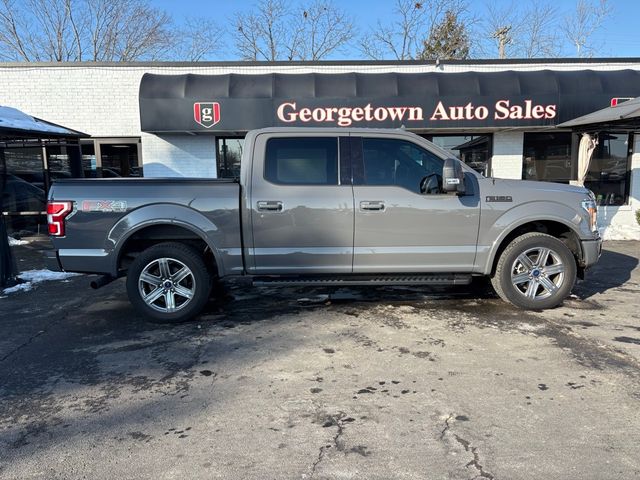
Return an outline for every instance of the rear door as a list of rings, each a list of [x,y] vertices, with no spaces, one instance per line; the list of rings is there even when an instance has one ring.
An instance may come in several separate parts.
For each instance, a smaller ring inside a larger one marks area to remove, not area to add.
[[[354,179],[355,228],[354,247],[354,273],[398,272],[471,272],[474,264],[480,212],[478,189],[470,181],[468,187],[472,194],[465,196],[440,193],[437,188],[431,188],[429,193],[421,193],[421,181],[428,176],[441,180],[443,159],[426,147],[415,142],[391,136],[364,137],[352,139]]]
[[[351,273],[353,256],[354,209],[352,186],[348,177],[340,181],[339,136],[318,133],[301,136],[282,133],[257,135],[254,148],[251,178],[250,207],[252,235],[248,271],[255,274]],[[348,164],[348,155],[343,155],[342,162]],[[342,165],[343,174],[347,168]]]

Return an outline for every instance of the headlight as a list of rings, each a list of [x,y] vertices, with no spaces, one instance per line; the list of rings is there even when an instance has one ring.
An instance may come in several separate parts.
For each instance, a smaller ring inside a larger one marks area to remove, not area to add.
[[[582,201],[581,205],[584,210],[588,213],[590,230],[595,233],[598,229],[597,220],[597,203],[593,198],[589,198]]]

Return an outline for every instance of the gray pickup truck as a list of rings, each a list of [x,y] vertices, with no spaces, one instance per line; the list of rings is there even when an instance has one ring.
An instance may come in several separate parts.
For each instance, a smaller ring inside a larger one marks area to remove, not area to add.
[[[559,305],[571,291],[578,276],[599,259],[601,248],[594,195],[585,188],[552,183],[485,178],[427,140],[403,130],[308,128],[268,128],[247,133],[239,179],[85,179],[57,181],[50,190],[48,209],[49,230],[55,250],[48,255],[48,266],[66,271],[103,274],[92,286],[96,288],[124,275],[130,300],[139,311],[157,321],[176,322],[197,316],[211,296],[214,282],[236,276],[249,276],[254,283],[325,286],[469,284],[474,276],[489,276],[498,295],[519,308],[539,310]]]

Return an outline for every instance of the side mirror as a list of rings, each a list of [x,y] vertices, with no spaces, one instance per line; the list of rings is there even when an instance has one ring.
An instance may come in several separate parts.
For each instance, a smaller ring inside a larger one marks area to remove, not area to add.
[[[444,163],[443,170],[443,183],[442,187],[445,193],[450,193],[465,194],[464,171],[459,161],[452,158],[447,158]]]

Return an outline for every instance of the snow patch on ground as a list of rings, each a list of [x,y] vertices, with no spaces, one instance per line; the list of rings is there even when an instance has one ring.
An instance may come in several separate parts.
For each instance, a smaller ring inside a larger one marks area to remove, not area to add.
[[[25,283],[18,284],[12,287],[4,289],[2,293],[6,295],[6,294],[10,294],[15,293],[21,291],[28,291],[32,290],[33,284],[29,282],[25,282]]]
[[[28,282],[37,283],[47,281],[64,280],[68,278],[81,275],[77,273],[60,272],[44,269],[42,270],[31,270],[20,273],[18,276],[21,279]]]
[[[632,225],[622,225],[614,224],[606,227],[600,227],[599,229],[601,237],[605,240],[640,240],[640,227]]]
[[[11,246],[16,246],[29,244],[30,242],[26,240],[16,239],[12,237],[9,236],[8,239],[10,247]]]
[[[42,270],[31,270],[23,272],[18,275],[18,278],[24,282],[12,287],[7,288],[2,291],[4,295],[22,291],[28,291],[32,289],[35,284],[47,281],[63,281],[71,277],[81,275],[76,273],[57,272],[44,269]]]

